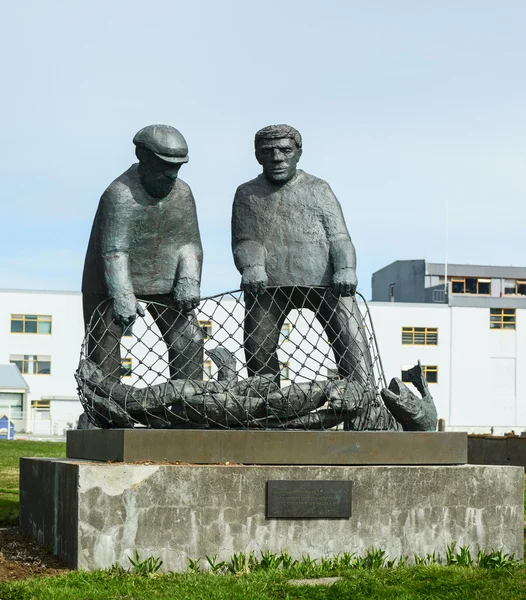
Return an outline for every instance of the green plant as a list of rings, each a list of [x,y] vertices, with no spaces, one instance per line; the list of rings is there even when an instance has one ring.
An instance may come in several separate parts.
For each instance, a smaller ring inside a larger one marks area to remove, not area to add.
[[[282,555],[277,555],[276,553],[272,553],[270,550],[264,551],[266,552],[260,551],[259,568],[265,570],[278,569],[282,563]]]
[[[457,541],[453,540],[446,550],[446,564],[449,565],[465,567],[473,567],[473,559],[471,555],[470,546],[468,545],[464,545],[459,548],[459,552],[456,552],[456,542]]]
[[[289,553],[286,551],[280,554],[279,558],[281,562],[283,569],[290,569],[295,567],[298,565],[298,561],[292,558]]]
[[[105,570],[105,573],[112,577],[115,576],[119,576],[119,577],[124,575],[127,573],[126,569],[125,569],[116,562],[114,563],[113,563],[111,567]]]
[[[415,553],[414,554],[414,559],[415,565],[420,565],[427,566],[438,563],[438,559],[434,551],[432,554],[428,553],[423,557],[420,556]]]
[[[302,557],[300,561],[298,562],[297,567],[299,571],[306,575],[311,575],[316,569],[318,561],[310,557],[310,555],[305,555],[307,556]]]
[[[506,554],[502,551],[496,551],[492,549],[488,554],[484,548],[478,552],[477,557],[478,566],[481,568],[490,569],[500,569],[508,567],[512,567],[518,565],[519,561],[515,560],[514,554]]]
[[[338,559],[338,567],[343,569],[350,568],[352,567],[354,559],[355,559],[355,555],[354,553],[344,552]]]
[[[224,561],[217,561],[217,554],[210,557],[206,554],[206,559],[208,563],[213,574],[221,573],[225,572],[228,564]]]
[[[143,576],[149,577],[153,577],[157,575],[163,563],[160,557],[155,557],[151,556],[143,560],[136,549],[134,558],[128,557],[128,559],[132,565],[134,573]]]
[[[233,554],[231,559],[226,565],[227,571],[233,574],[237,574],[248,573],[257,569],[258,563],[257,559],[254,554],[254,552],[250,552],[248,555],[242,552],[235,554]]]
[[[385,550],[377,549],[373,547],[369,550],[367,550],[366,555],[363,560],[362,567],[369,569],[376,569],[384,567],[386,560],[386,554]]]
[[[191,572],[192,573],[199,573],[200,571],[200,566],[201,556],[196,559],[188,558],[188,562],[187,571]]]

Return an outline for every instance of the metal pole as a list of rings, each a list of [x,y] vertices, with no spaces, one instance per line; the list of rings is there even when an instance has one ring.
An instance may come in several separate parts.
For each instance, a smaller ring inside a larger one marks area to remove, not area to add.
[[[444,288],[445,300],[443,301],[448,301],[448,249],[449,227],[449,200],[446,196],[445,207],[445,259],[444,282]]]

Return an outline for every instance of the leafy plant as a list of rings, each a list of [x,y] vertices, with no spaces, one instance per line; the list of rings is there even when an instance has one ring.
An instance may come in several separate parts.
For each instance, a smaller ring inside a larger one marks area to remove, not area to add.
[[[423,557],[420,556],[415,553],[414,554],[414,559],[415,565],[420,565],[427,566],[431,565],[436,564],[438,563],[438,559],[434,551],[432,554],[428,553]]]
[[[338,567],[345,569],[346,568],[350,568],[353,566],[353,562],[355,558],[355,554],[354,553],[344,552],[339,558],[338,563]]]
[[[373,547],[369,550],[367,550],[366,555],[363,560],[362,568],[372,569],[376,569],[384,567],[386,560],[386,554],[385,550],[377,549]]]
[[[187,571],[191,572],[192,573],[199,573],[200,571],[200,566],[201,556],[196,559],[188,558],[188,562]]]
[[[502,551],[496,551],[492,549],[488,554],[484,548],[478,552],[477,557],[478,566],[481,568],[490,569],[499,569],[516,566],[520,561],[515,560],[514,554],[506,554]]]
[[[459,552],[456,552],[456,542],[457,541],[453,540],[446,550],[446,564],[449,565],[467,567],[473,567],[473,559],[471,555],[470,546],[468,545],[464,545],[459,548]]]
[[[267,570],[278,569],[282,563],[282,555],[277,555],[277,553],[273,553],[269,550],[264,552],[260,551],[259,569]]]
[[[132,572],[139,575],[149,577],[153,577],[157,576],[160,569],[163,563],[160,557],[155,557],[151,556],[143,560],[140,556],[139,552],[136,549],[134,558],[128,557],[128,561],[129,560],[134,570]]]
[[[280,553],[279,559],[280,558],[283,569],[289,569],[297,566],[298,565],[298,561],[293,559],[287,551]]]
[[[311,575],[316,569],[318,561],[310,557],[310,555],[306,555],[301,559],[297,565],[298,570],[302,572],[303,574],[307,575]]]
[[[406,556],[401,555],[403,556],[398,557],[398,560],[397,567],[402,567],[406,566],[409,558],[406,554]],[[433,554],[434,556],[434,553]]]
[[[210,570],[215,574],[225,572],[228,564],[224,561],[217,561],[217,554],[210,557],[206,554],[206,559],[210,567]]]

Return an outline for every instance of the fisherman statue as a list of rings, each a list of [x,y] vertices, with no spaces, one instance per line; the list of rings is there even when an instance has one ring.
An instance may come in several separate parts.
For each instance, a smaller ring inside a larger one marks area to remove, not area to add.
[[[167,346],[171,379],[186,378],[202,378],[203,350],[203,334],[197,323],[194,309],[198,306],[203,255],[194,199],[190,187],[178,177],[180,167],[189,160],[187,143],[179,130],[167,125],[150,125],[140,130],[133,139],[138,161],[111,183],[101,197],[93,225],[86,255],[82,284],[84,321],[87,327],[91,322],[88,343],[88,357],[109,378],[119,379],[121,372],[120,342],[123,334],[133,323],[138,315],[145,316],[138,300],[145,300]]]

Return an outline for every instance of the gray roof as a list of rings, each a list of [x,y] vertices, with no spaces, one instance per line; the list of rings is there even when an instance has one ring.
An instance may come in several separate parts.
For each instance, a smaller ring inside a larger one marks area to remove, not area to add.
[[[448,263],[448,276],[459,276],[497,278],[526,279],[526,267],[506,266],[478,265],[460,264]],[[427,262],[427,274],[443,276],[445,267],[444,263],[435,263]]]
[[[12,389],[29,390],[29,387],[16,365],[12,364],[0,365],[0,389]]]

